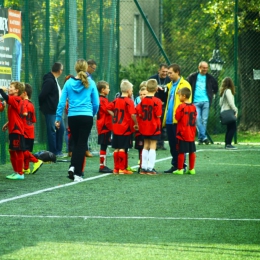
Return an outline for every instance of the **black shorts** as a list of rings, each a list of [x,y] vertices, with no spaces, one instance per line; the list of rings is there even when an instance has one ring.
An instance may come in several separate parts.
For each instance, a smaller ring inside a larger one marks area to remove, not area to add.
[[[139,135],[135,137],[135,144],[134,148],[138,150],[139,150],[143,149],[144,145],[144,139],[142,135]]]
[[[25,138],[24,141],[25,139],[25,150],[28,151],[32,152],[33,150],[34,143],[34,139]]]
[[[156,141],[160,140],[160,135],[156,135],[152,136],[143,136],[144,139],[154,140],[158,140]]]
[[[177,146],[177,151],[180,153],[191,153],[196,152],[196,148],[194,140],[193,142],[191,142],[183,141],[178,139]]]
[[[101,145],[111,145],[111,132],[106,132],[108,133],[105,133],[98,135],[98,144]]]
[[[25,144],[24,137],[23,135],[12,133],[14,134],[9,134],[9,148],[10,150],[25,151]]]
[[[132,147],[131,141],[132,143],[132,139],[131,135],[117,135],[113,134],[112,144],[112,148],[117,149],[127,149]]]

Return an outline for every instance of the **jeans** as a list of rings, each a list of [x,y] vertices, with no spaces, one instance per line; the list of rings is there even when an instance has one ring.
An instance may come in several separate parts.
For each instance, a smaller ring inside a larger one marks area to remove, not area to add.
[[[201,102],[194,103],[195,107],[196,105],[197,115],[196,125],[198,133],[198,139],[199,141],[203,141],[207,139],[206,130],[207,132],[207,122],[209,114],[209,103],[208,101],[205,101]]]
[[[177,124],[166,124],[166,129],[168,137],[169,144],[170,150],[170,151],[172,158],[171,164],[176,168],[177,168],[178,164],[178,159],[177,142],[176,134],[177,128]]]
[[[47,132],[48,146],[48,150],[56,155],[61,154],[62,152],[63,141],[64,135],[64,126],[63,121],[62,119],[60,123],[60,127],[58,130],[55,126],[55,122],[56,116],[55,114],[44,114],[46,122]]]

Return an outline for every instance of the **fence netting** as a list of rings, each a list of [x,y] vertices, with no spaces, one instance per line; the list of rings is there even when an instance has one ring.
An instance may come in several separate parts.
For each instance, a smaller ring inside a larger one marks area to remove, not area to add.
[[[78,58],[93,59],[97,62],[97,69],[93,75],[95,81],[104,80],[109,82],[111,91],[109,97],[111,101],[119,90],[120,79],[127,78],[134,84],[134,92],[136,96],[139,84],[157,72],[160,63],[178,63],[181,67],[181,75],[186,78],[190,73],[197,71],[199,62],[211,60],[214,49],[219,51],[221,59],[224,63],[221,71],[208,71],[215,77],[220,85],[223,78],[227,76],[231,77],[236,85],[236,103],[239,109],[238,129],[259,131],[260,125],[260,81],[259,77],[260,63],[260,23],[259,14],[260,8],[256,1],[225,1],[185,0],[181,1],[171,0],[65,0],[58,1],[50,0],[23,0],[0,0],[2,7],[22,11],[22,47],[23,51],[21,81],[30,83],[33,87],[33,95],[32,100],[36,108],[37,120],[35,127],[37,149],[47,149],[45,120],[39,110],[38,97],[41,88],[43,75],[50,71],[53,63],[60,60],[64,65],[63,73],[58,80],[62,88],[65,76],[69,74],[75,74],[74,67],[75,62]],[[225,129],[219,124],[219,94],[217,94],[211,106],[208,124],[208,134],[213,135],[223,133]],[[1,143],[1,160],[3,164],[6,160],[8,137],[6,132],[0,135]],[[6,111],[1,116],[1,126],[6,120]],[[92,137],[91,142],[94,148],[96,139]],[[94,129],[91,136],[96,135]]]

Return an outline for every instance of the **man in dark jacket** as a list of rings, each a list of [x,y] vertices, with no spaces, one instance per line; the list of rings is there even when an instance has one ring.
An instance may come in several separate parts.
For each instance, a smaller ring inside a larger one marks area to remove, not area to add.
[[[62,148],[64,135],[64,125],[62,121],[59,129],[56,128],[55,125],[56,112],[60,96],[61,96],[61,90],[59,85],[57,79],[62,73],[63,69],[63,65],[57,61],[52,67],[52,71],[44,75],[43,80],[42,88],[39,97],[39,104],[41,112],[44,114],[46,122],[47,132],[48,146],[48,150],[53,153],[57,156],[63,156],[62,152]]]
[[[196,107],[197,111],[197,117],[196,124],[198,132],[198,138],[199,144],[209,144],[206,133],[207,129],[207,124],[209,113],[209,109],[212,102],[213,97],[218,91],[218,83],[214,77],[208,73],[208,63],[204,61],[201,61],[198,67],[199,71],[191,74],[188,76],[187,80],[190,84],[192,88],[192,101]]]

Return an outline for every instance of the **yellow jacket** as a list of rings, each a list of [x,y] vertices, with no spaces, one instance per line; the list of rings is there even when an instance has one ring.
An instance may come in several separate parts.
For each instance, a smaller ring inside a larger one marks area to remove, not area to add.
[[[188,81],[184,80],[183,77],[181,77],[179,83],[176,88],[174,95],[174,107],[173,112],[174,110],[173,117],[173,122],[176,123],[177,123],[177,120],[175,119],[175,115],[177,107],[182,103],[180,102],[178,92],[181,88],[186,87],[190,89],[192,93],[191,86]],[[168,109],[168,103],[170,96],[169,94],[168,94],[167,103],[166,105],[165,112],[163,120],[163,126],[167,125],[166,124],[166,117]],[[171,82],[167,84],[168,89],[168,93],[169,93],[170,93],[172,86],[172,80]],[[189,99],[190,103],[192,102],[192,94]]]

